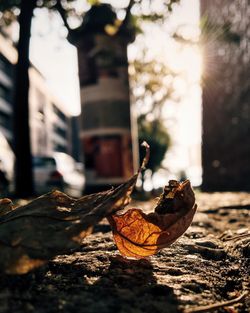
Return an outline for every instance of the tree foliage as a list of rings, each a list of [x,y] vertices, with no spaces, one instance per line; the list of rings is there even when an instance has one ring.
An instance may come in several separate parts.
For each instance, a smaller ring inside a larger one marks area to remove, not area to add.
[[[133,26],[140,30],[139,26],[142,21],[148,21],[152,22],[163,21],[170,12],[172,12],[173,8],[180,0],[165,0],[161,2],[161,9],[156,9],[157,0],[129,0],[127,7],[119,8],[119,11],[124,11],[124,21],[128,20],[133,21]],[[72,30],[69,20],[73,18],[81,21],[85,13],[84,8],[86,8],[86,3],[90,6],[96,5],[100,4],[106,1],[94,0],[82,0],[83,7],[82,5],[83,10],[79,9],[79,1],[75,0],[36,0],[35,8],[47,8],[51,10],[57,11],[61,16],[63,20],[64,24],[69,31]],[[0,2],[0,25],[8,25],[19,16],[21,4],[22,0],[5,0]],[[118,8],[114,7],[113,9],[115,10]],[[26,1],[27,5],[29,3]]]
[[[154,173],[160,168],[168,148],[170,145],[170,137],[164,125],[163,110],[164,105],[171,97],[173,93],[173,82],[174,74],[164,62],[149,57],[147,51],[145,51],[130,65],[131,81],[131,86],[135,103],[139,111],[138,124],[139,142],[146,140],[150,146],[151,150],[151,156],[147,167]],[[143,148],[140,148],[140,157],[142,161]]]
[[[162,121],[156,119],[152,121],[147,120],[145,115],[141,115],[138,119],[139,142],[145,141],[149,144],[151,152],[151,156],[147,167],[154,173],[159,169],[164,158],[168,148],[170,144],[170,138],[168,133]],[[142,162],[144,150],[140,145],[140,162]]]

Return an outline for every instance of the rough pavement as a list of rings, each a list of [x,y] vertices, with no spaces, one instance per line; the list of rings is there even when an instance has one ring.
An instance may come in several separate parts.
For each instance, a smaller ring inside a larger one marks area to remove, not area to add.
[[[136,313],[166,313],[187,311],[194,312],[194,308],[233,299],[250,290],[249,274],[250,270],[250,194],[244,193],[215,193],[211,194],[197,194],[197,201],[199,209],[191,226],[185,234],[169,248],[164,249],[153,257],[139,261],[122,259],[113,243],[111,231],[105,220],[95,228],[94,233],[85,239],[81,250],[71,255],[60,256],[51,261],[44,267],[32,273],[21,276],[0,276],[0,313],[39,312],[70,312],[99,313],[121,312]],[[212,312],[250,312],[250,296],[246,296],[237,303]],[[151,202],[133,204],[148,211],[155,205]]]

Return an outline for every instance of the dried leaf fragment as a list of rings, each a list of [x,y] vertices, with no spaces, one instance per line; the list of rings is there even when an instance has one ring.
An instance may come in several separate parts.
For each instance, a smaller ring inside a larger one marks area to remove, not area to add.
[[[2,198],[4,199],[0,199],[0,216],[4,215],[4,214],[8,213],[13,210],[13,204],[11,200],[7,198]]]
[[[10,199],[4,199],[0,201],[0,225],[0,271],[9,274],[24,274],[45,263],[50,259],[57,255],[71,252],[80,246],[83,240],[92,230],[94,225],[108,215],[113,213],[123,208],[129,202],[131,192],[136,181],[137,175],[135,175],[127,182],[114,189],[86,196],[79,199],[74,199],[59,191],[55,191],[42,196],[32,201],[26,205],[17,207],[14,211]]]
[[[191,223],[197,207],[195,204],[195,197],[189,181],[187,181],[180,183],[176,181],[170,181],[168,186],[166,186],[162,195],[154,211],[154,213],[146,214],[140,209],[131,209],[123,214],[113,214],[108,219],[111,225],[113,231],[114,239],[119,250],[122,255],[127,257],[140,258],[147,257],[156,253],[161,249],[168,246],[178,239],[187,229]]]

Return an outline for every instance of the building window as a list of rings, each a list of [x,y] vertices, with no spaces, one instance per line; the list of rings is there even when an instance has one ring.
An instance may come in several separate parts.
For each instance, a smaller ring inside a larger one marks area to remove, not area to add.
[[[0,111],[0,125],[5,128],[9,130],[11,130],[12,126],[11,120],[11,116],[2,111]]]
[[[54,143],[54,151],[58,152],[62,152],[66,153],[67,151],[66,150],[66,146],[63,145],[58,143]]]
[[[1,98],[10,103],[11,101],[12,103],[12,92],[11,90],[0,83],[0,98]]]
[[[67,137],[67,133],[66,129],[64,129],[57,125],[54,125],[54,132],[60,136],[61,137],[65,138]]]
[[[0,55],[0,70],[6,74],[10,79],[13,79],[14,73],[14,67],[1,53]]]
[[[54,112],[60,119],[61,120],[64,122],[66,122],[67,118],[65,114],[60,110],[57,108],[55,104],[53,104],[53,110]]]

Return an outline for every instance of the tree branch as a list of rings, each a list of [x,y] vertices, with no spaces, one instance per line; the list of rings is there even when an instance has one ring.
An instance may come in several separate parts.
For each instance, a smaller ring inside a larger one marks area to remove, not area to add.
[[[121,26],[120,29],[122,29],[126,27],[129,20],[129,18],[131,13],[131,9],[133,6],[135,2],[134,0],[130,0],[129,4],[128,5],[126,10],[126,14]]]
[[[57,0],[57,1],[54,7],[58,12],[60,15],[62,19],[64,24],[68,31],[70,33],[72,30],[69,25],[67,20],[66,13],[66,12],[61,3],[61,0]]]

